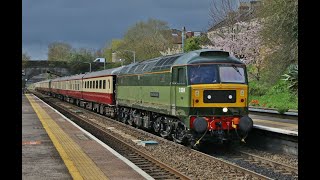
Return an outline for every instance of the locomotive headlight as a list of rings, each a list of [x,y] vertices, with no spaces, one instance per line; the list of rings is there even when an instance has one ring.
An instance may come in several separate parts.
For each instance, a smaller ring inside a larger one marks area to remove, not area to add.
[[[207,98],[210,99],[211,99],[211,95],[208,95]]]
[[[223,110],[223,112],[227,112],[228,110],[229,109],[225,107],[221,110]]]
[[[231,99],[232,99],[232,95],[229,95],[228,98]]]

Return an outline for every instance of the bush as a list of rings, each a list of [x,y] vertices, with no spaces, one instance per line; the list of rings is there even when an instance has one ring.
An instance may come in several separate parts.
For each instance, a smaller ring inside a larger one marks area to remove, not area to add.
[[[268,90],[268,88],[263,85],[259,84],[258,82],[252,81],[253,82],[249,82],[249,95],[256,96],[262,96],[266,94]]]
[[[283,114],[289,110],[288,106],[283,104],[281,105],[280,105],[276,108],[279,113],[282,114]]]
[[[297,93],[298,91],[298,65],[296,64],[292,64],[294,65],[290,65],[288,69],[288,73],[287,73],[282,76],[285,78],[281,80],[283,80],[289,83],[288,89],[289,88],[292,92]]]
[[[250,93],[249,98],[250,106],[259,106],[277,109],[279,113],[283,113],[289,110],[290,109],[298,109],[298,98],[296,94],[291,92],[288,88],[288,82],[280,80],[277,84],[270,88],[258,84],[254,82],[252,82],[254,83],[250,85],[254,87],[249,87],[249,89],[252,88],[253,92]]]

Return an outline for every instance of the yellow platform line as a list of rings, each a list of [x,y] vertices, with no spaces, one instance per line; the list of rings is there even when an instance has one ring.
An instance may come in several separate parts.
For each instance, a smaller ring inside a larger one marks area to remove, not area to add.
[[[77,180],[84,179],[109,179],[105,175],[88,156],[84,153],[79,145],[73,141],[45,111],[30,95],[26,94],[26,96],[35,111],[41,122],[43,126],[53,143],[60,155],[68,169],[72,177]]]

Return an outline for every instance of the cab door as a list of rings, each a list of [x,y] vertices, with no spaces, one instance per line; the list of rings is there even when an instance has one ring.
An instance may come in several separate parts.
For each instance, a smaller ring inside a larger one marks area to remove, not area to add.
[[[177,116],[182,115],[180,111],[179,112],[179,107],[184,107],[188,101],[187,91],[186,82],[186,67],[184,66],[180,66],[182,67],[173,67],[172,72],[171,92],[170,94],[171,104],[171,115]]]

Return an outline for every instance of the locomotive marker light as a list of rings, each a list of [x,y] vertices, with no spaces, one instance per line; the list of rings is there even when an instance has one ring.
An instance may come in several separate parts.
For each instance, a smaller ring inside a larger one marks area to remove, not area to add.
[[[210,100],[211,99],[211,95],[209,95],[206,97]]]
[[[198,97],[199,97],[199,90],[196,90],[195,92],[195,96]]]
[[[232,99],[232,95],[229,95],[228,98],[231,99]]]
[[[241,90],[240,93],[241,96],[244,96],[244,90]]]

